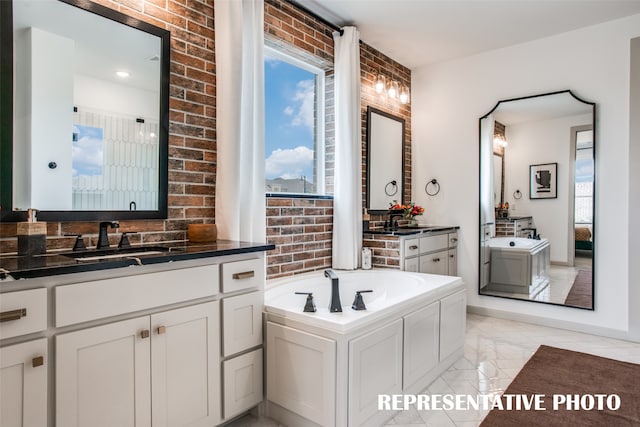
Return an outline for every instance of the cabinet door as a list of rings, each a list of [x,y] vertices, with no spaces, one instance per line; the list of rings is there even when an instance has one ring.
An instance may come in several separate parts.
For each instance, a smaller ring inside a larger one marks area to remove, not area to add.
[[[466,323],[466,291],[461,291],[441,299],[440,322],[440,361],[442,361],[456,352],[464,348]]]
[[[419,272],[420,264],[420,258],[418,257],[412,257],[414,258],[409,258],[404,260],[404,266],[403,270],[405,271],[414,272]]]
[[[0,426],[7,427],[39,427],[47,425],[47,365],[48,361],[47,346],[47,340],[44,338],[20,344],[0,348]]]
[[[151,402],[149,316],[133,319],[56,336],[56,426],[93,427],[138,427],[151,425]]]
[[[448,250],[442,251],[420,256],[420,273],[426,273],[443,275],[447,275],[448,271]]]
[[[212,302],[151,315],[151,328],[152,408],[152,423],[154,427],[173,426],[212,426],[220,422],[219,319],[219,301]]]
[[[439,361],[439,301],[404,317],[404,356],[403,389],[405,389],[417,381],[436,367]]]
[[[223,362],[224,402],[224,419],[227,420],[259,404],[263,399],[263,355],[262,348]]]
[[[239,352],[262,344],[262,316],[263,296],[263,292],[253,292],[247,294],[226,298],[222,301],[223,341],[223,356],[226,357]]]
[[[448,254],[448,275],[453,276],[457,276],[457,249],[453,248],[454,249],[449,249]]]
[[[397,320],[377,330],[349,342],[349,426],[357,426],[366,425],[368,419],[377,413],[378,394],[398,394],[402,392],[402,366],[403,322],[401,318]]]
[[[336,341],[297,330],[270,322],[266,322],[266,331],[267,371],[266,377],[267,391],[267,399],[289,410],[322,426],[330,427],[336,425]]]

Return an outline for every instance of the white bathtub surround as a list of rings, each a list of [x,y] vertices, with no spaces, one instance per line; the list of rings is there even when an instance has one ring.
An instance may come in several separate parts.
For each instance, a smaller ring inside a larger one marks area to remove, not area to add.
[[[341,269],[358,269],[362,242],[362,169],[360,87],[360,59],[359,33],[355,27],[343,27],[343,34],[334,31],[335,53],[335,154],[333,244],[332,249],[333,267]]]
[[[491,253],[490,282],[485,291],[495,291],[510,292],[526,294],[533,298],[549,284],[550,260],[550,245],[548,239],[533,239],[513,237],[499,237],[490,239],[488,243]]]
[[[262,0],[221,0],[215,2],[215,9],[217,92],[217,147],[216,218],[219,238],[242,241],[255,242],[265,241],[265,208],[264,185],[265,171],[264,126],[264,71],[263,56],[264,34],[264,6]]]
[[[461,278],[408,272],[396,270],[337,271],[343,313],[329,313],[330,281],[318,272],[270,282],[265,296],[267,363],[267,411],[269,416],[286,425],[307,426],[379,426],[393,416],[393,411],[377,411],[377,395],[382,394],[418,393],[462,356],[465,328],[466,293]],[[367,311],[355,311],[350,308],[357,290],[370,290],[374,292],[363,294]],[[297,295],[293,292],[313,292],[317,309],[316,313],[303,313],[306,295]]]

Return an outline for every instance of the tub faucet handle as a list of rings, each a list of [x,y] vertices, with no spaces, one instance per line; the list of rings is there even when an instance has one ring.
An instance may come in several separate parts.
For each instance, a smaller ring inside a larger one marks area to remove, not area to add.
[[[363,300],[362,293],[369,293],[374,291],[372,290],[361,290],[356,292],[355,298],[352,305],[352,309],[355,310],[366,310],[366,307]]]
[[[307,296],[303,312],[316,312],[316,307],[314,303],[313,297],[313,293],[307,292],[295,292],[295,294],[302,295],[307,295]]]

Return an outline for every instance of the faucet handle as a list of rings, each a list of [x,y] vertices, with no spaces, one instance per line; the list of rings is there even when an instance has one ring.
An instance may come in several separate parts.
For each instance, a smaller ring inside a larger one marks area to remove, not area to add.
[[[131,246],[127,234],[136,233],[138,232],[136,231],[125,231],[127,232],[122,232],[121,238],[119,243],[118,246],[119,249],[126,248],[130,248]]]
[[[302,295],[307,295],[307,296],[303,312],[317,312],[316,307],[314,303],[313,297],[313,293],[307,292],[295,292],[295,294]]]
[[[374,291],[372,290],[359,290],[361,291],[356,291],[356,293],[354,301],[352,305],[352,309],[355,310],[366,310],[366,307],[363,300],[362,293],[370,293]]]
[[[63,236],[70,237],[76,237],[72,251],[83,251],[87,249],[83,238],[82,239],[82,234],[66,234]]]

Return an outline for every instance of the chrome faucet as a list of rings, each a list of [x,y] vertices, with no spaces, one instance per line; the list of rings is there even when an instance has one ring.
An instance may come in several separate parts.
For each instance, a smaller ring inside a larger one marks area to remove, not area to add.
[[[110,227],[115,229],[119,228],[119,222],[115,221],[111,222],[100,222],[99,229],[98,243],[97,244],[96,249],[100,249],[109,248],[110,246],[107,229]]]
[[[329,312],[342,312],[341,301],[340,303],[339,286],[339,280],[337,276],[333,270],[327,269],[324,273],[325,277],[331,278],[331,299],[329,308]]]

